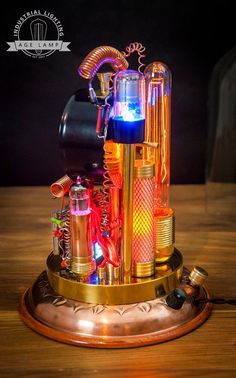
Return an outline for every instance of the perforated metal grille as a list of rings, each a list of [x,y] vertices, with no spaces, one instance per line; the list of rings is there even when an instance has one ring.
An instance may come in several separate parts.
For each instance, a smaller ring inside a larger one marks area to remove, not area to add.
[[[133,243],[132,258],[134,263],[139,262],[145,262],[150,261],[154,259],[154,177],[144,179],[136,178],[134,181],[134,207],[133,230]]]

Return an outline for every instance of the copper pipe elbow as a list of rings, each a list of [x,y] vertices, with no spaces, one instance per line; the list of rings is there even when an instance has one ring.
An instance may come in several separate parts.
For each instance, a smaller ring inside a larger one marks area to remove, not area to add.
[[[123,54],[116,49],[110,46],[100,46],[91,51],[85,58],[79,67],[78,70],[79,75],[86,79],[91,80],[99,69],[104,63],[110,63],[111,67],[116,71],[124,70],[128,68],[128,63]]]

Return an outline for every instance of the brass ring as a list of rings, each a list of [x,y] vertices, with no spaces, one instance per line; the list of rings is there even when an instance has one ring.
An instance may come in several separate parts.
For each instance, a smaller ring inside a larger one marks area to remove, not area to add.
[[[65,297],[78,301],[90,303],[105,304],[111,305],[135,303],[155,299],[166,295],[179,286],[183,269],[183,258],[181,253],[176,248],[168,263],[169,265],[173,264],[173,268],[171,272],[168,271],[165,275],[161,276],[157,275],[154,279],[144,279],[140,282],[134,282],[130,284],[126,284],[104,285],[85,283],[61,277],[57,272],[53,271],[50,263],[52,259],[50,254],[47,263],[47,273],[50,284],[55,292]]]

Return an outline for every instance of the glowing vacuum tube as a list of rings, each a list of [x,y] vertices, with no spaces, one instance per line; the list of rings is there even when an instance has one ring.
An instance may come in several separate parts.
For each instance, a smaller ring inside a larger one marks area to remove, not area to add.
[[[91,237],[91,219],[90,200],[89,195],[87,189],[79,184],[74,184],[70,189],[69,195],[70,197],[70,227],[71,241],[70,239],[71,247],[71,270],[81,278],[85,278],[91,274],[95,269],[95,262],[93,258],[92,242]]]
[[[174,234],[174,211],[169,208],[169,192],[170,170],[170,124],[171,90],[171,74],[168,68],[162,62],[154,62],[147,66],[144,72],[146,83],[146,97],[147,95],[146,108],[145,139],[147,142],[158,143],[158,148],[156,149],[145,147],[144,152],[146,159],[152,161],[155,165],[155,224],[154,228],[155,236],[155,240],[156,262],[162,262],[168,260],[173,252]]]
[[[127,144],[142,143],[144,140],[144,131],[145,119],[144,115],[145,109],[145,85],[144,78],[142,74],[136,71],[130,70],[122,71],[116,74],[114,81],[114,97],[113,120],[113,134],[114,132],[113,140],[114,142]]]

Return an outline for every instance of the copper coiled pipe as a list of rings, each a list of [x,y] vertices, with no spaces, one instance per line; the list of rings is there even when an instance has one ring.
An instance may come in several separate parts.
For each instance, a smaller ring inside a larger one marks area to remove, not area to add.
[[[53,196],[58,198],[63,197],[63,195],[69,191],[70,187],[74,182],[68,175],[65,175],[50,186],[50,191]]]
[[[105,63],[110,63],[111,67],[116,71],[124,70],[128,68],[128,63],[123,54],[116,49],[110,46],[100,46],[91,51],[85,58],[79,67],[78,70],[79,75],[86,79],[90,80],[93,78],[100,67],[102,65]]]

